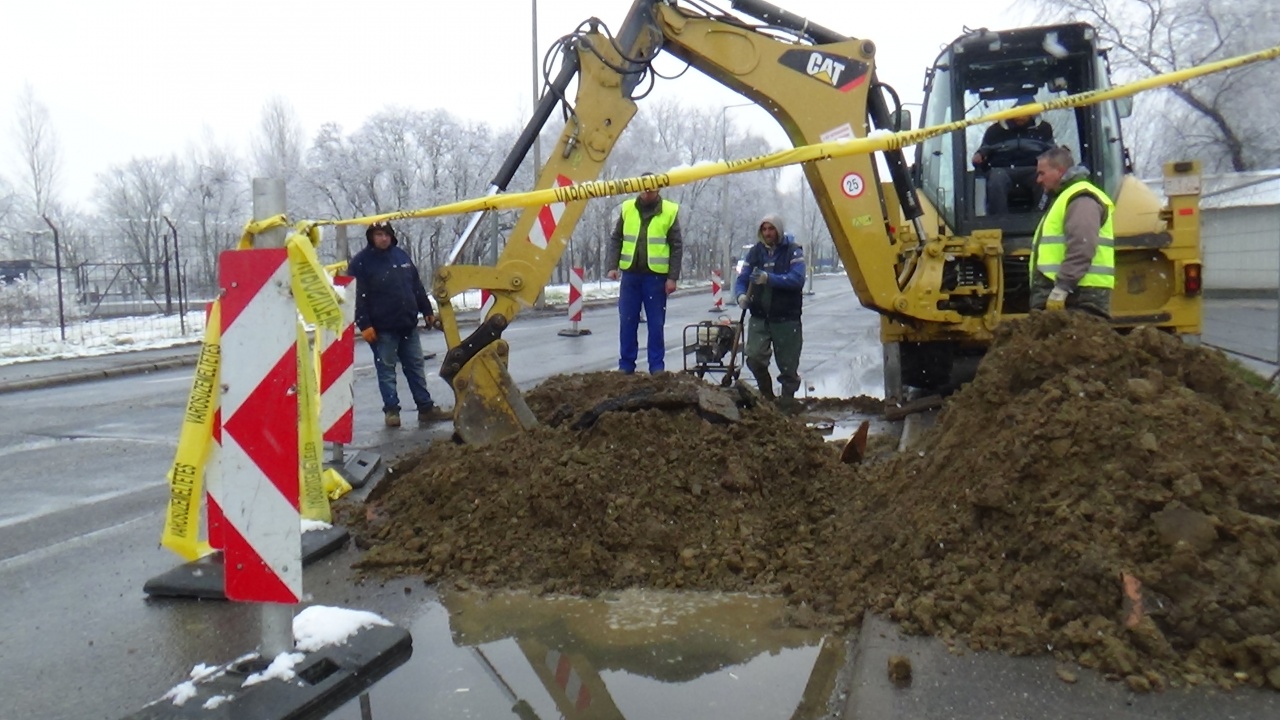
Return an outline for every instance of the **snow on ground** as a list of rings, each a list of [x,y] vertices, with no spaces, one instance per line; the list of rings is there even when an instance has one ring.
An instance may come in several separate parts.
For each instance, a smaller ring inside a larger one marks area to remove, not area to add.
[[[199,342],[205,330],[205,312],[201,310],[187,313],[183,322],[177,314],[127,317],[107,319],[68,321],[64,333],[57,324],[26,324],[0,327],[0,365],[52,359],[106,355],[136,350],[170,347]],[[583,295],[588,300],[617,298],[618,282],[605,280],[585,284]],[[458,312],[474,311],[480,309],[480,291],[469,291],[453,299],[453,306]],[[546,303],[553,305],[568,304],[569,285],[549,285],[545,291]]]

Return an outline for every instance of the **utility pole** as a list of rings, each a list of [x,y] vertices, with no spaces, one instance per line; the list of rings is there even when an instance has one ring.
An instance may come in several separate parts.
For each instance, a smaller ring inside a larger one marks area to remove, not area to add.
[[[723,281],[731,287],[736,278],[736,270],[733,266],[732,258],[735,244],[732,235],[732,230],[728,226],[728,188],[729,176],[724,174],[721,178],[720,191],[720,208],[719,213],[720,227],[724,242],[723,275]],[[729,160],[727,149],[727,109],[751,106],[756,104],[749,102],[722,106],[721,111],[721,160],[725,161]]]

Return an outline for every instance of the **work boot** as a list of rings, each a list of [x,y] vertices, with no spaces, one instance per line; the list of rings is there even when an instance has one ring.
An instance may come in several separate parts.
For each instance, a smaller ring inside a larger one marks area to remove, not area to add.
[[[400,427],[401,423],[399,411],[385,411],[384,416],[384,420],[386,427],[392,427],[390,428]]]
[[[767,385],[760,385],[759,390],[762,397],[767,400],[772,401],[776,399],[776,397],[774,393],[772,384],[771,383]]]
[[[445,420],[451,417],[451,413],[435,405],[433,405],[425,409],[421,408],[418,411],[418,420],[420,424]]]

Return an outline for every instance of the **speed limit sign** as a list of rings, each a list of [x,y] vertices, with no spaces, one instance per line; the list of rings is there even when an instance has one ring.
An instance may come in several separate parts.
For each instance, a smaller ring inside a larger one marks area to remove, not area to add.
[[[852,172],[843,176],[842,181],[842,190],[845,195],[850,198],[857,198],[865,191],[865,182],[861,175]]]

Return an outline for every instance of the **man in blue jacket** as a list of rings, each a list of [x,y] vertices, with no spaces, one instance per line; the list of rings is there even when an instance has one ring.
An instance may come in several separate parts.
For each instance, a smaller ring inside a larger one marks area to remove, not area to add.
[[[769,372],[771,349],[775,353],[782,398],[792,400],[800,386],[798,369],[802,346],[801,305],[806,272],[803,250],[785,230],[781,216],[765,215],[758,228],[758,242],[748,252],[735,285],[738,306],[750,310],[745,353],[746,364],[756,379],[760,391],[767,399],[774,399],[772,379]]]
[[[366,229],[367,246],[350,261],[346,272],[356,280],[355,324],[373,351],[379,390],[382,397],[386,427],[400,427],[400,406],[396,384],[396,364],[398,359],[417,407],[419,423],[438,419],[435,404],[427,388],[423,362],[424,357],[417,329],[419,313],[425,318],[425,327],[430,329],[434,322],[434,311],[417,269],[406,252],[400,248],[393,229],[388,222],[377,222]]]

